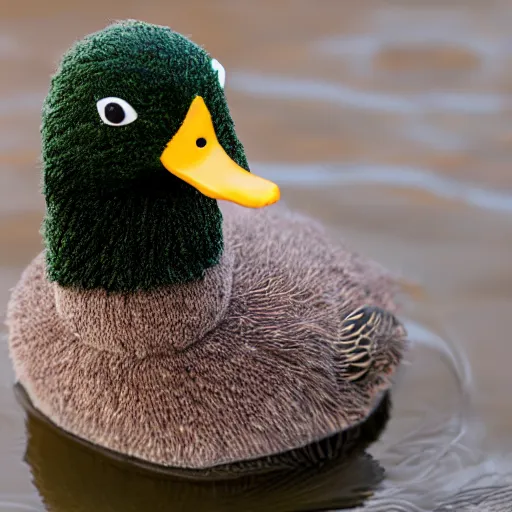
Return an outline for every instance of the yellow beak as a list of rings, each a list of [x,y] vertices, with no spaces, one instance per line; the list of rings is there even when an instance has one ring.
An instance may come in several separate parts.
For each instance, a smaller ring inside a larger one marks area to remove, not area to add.
[[[227,200],[248,207],[257,208],[266,206],[279,201],[280,193],[278,186],[272,182],[254,175],[237,165],[226,153],[217,140],[210,113],[202,97],[198,96],[192,102],[185,119],[178,131],[167,145],[160,158],[162,163],[167,170],[179,178],[188,183],[205,195],[214,199]]]

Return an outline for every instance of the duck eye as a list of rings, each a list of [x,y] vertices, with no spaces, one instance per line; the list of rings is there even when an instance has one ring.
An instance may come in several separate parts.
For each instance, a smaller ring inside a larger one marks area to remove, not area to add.
[[[212,67],[214,71],[217,71],[219,84],[220,84],[221,88],[224,88],[226,77],[226,72],[224,68],[220,62],[216,59],[212,59],[211,64]]]
[[[107,97],[97,101],[97,107],[101,120],[106,124],[112,126],[123,126],[131,123],[137,119],[137,113],[130,104],[121,98],[113,97]]]

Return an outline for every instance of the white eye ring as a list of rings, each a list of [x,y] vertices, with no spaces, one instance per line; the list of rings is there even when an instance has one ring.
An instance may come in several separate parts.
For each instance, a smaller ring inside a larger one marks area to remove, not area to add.
[[[218,75],[218,80],[221,87],[222,88],[224,88],[226,77],[226,72],[224,68],[220,62],[216,59],[212,59],[211,64],[213,70],[217,71]]]
[[[123,126],[131,123],[136,120],[138,116],[137,113],[131,105],[123,99],[115,97],[106,97],[97,102],[96,106],[101,119],[106,124],[112,126]]]

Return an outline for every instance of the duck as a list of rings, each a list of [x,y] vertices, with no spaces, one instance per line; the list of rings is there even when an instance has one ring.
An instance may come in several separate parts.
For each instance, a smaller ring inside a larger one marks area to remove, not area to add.
[[[41,232],[45,247],[24,270],[8,304],[9,351],[17,381],[35,410],[63,431],[92,446],[149,465],[220,475],[288,468],[330,459],[364,449],[378,438],[389,420],[393,380],[407,345],[407,332],[397,316],[396,283],[388,271],[335,239],[318,221],[282,206],[278,184],[252,173],[226,102],[224,66],[200,46],[171,28],[135,20],[118,21],[76,42],[63,56],[42,108],[42,192],[47,204]]]

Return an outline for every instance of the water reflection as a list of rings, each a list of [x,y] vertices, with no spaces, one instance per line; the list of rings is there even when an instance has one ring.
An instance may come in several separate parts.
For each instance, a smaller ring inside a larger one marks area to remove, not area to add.
[[[136,467],[120,459],[107,458],[101,452],[75,440],[59,431],[31,408],[21,390],[17,387],[17,393],[29,412],[26,422],[27,436],[27,447],[25,459],[30,466],[35,484],[48,510],[56,512],[99,512],[108,511],[139,512],[143,510],[153,511],[207,512],[220,511],[275,512],[344,509],[358,506],[373,494],[373,489],[383,478],[383,469],[370,455],[363,455],[321,467],[257,477],[210,481],[176,477],[163,471],[156,473],[140,467]]]

